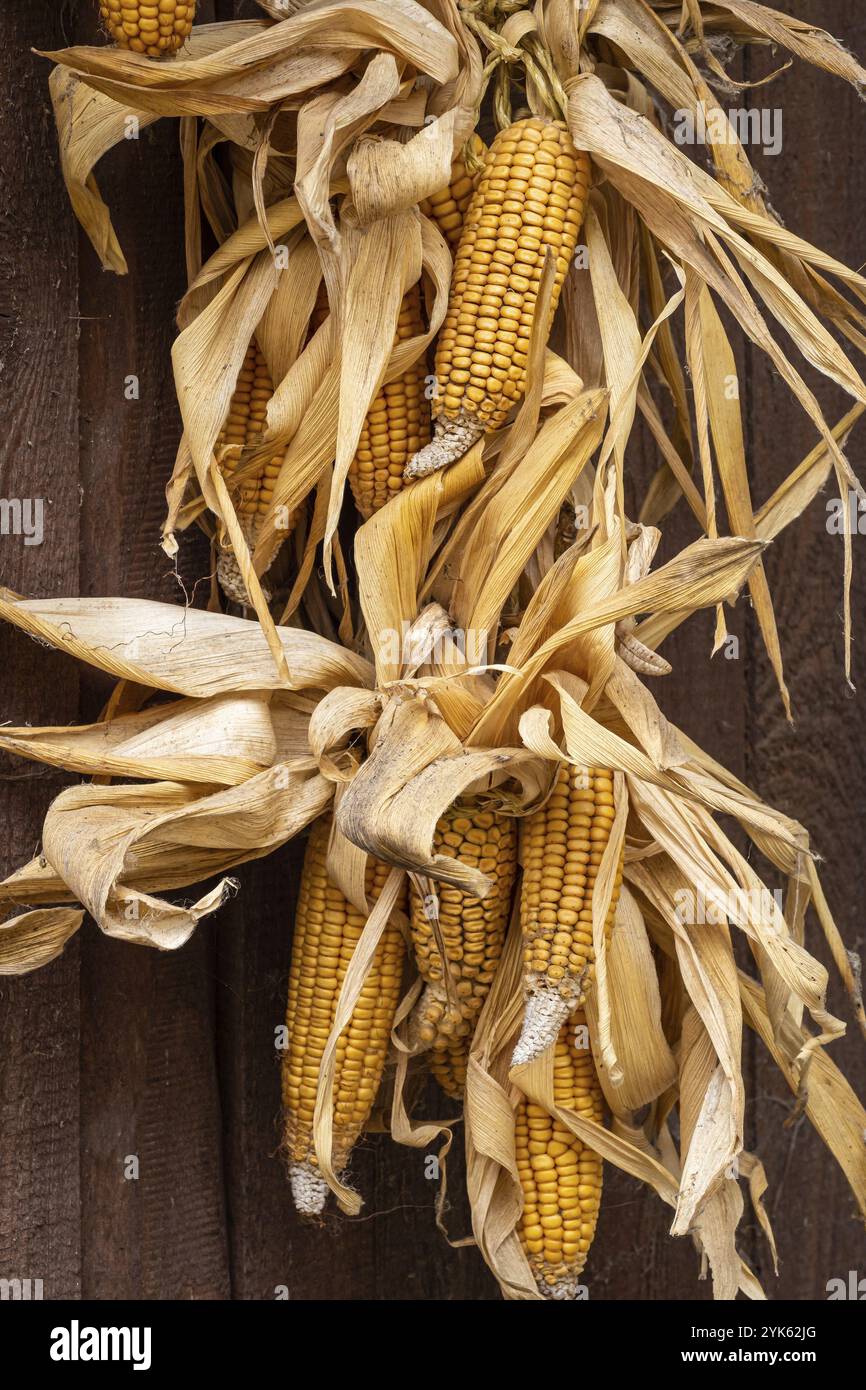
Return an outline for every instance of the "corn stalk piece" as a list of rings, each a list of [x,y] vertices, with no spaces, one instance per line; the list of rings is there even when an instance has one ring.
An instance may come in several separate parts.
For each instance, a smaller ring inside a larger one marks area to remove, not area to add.
[[[161,57],[173,54],[183,45],[192,30],[197,0],[100,0],[100,15],[108,35],[120,46],[151,57]]]
[[[410,1020],[410,1039],[431,1046],[430,1069],[439,1085],[451,1098],[460,1099],[464,1089],[469,1048],[479,1013],[488,993],[501,956],[511,905],[511,895],[516,871],[517,835],[513,818],[486,810],[476,802],[455,803],[437,824],[433,849],[474,867],[491,878],[495,886],[483,901],[449,884],[439,885],[437,895],[423,896],[414,884],[410,894],[410,922],[416,962],[426,986]],[[437,919],[445,960],[433,928]],[[446,981],[446,969],[450,979],[450,991]]]
[[[520,1240],[542,1296],[559,1300],[574,1298],[595,1232],[601,1200],[603,1160],[542,1107],[524,1098],[519,1102],[515,1118],[515,1154],[524,1202],[519,1228]],[[594,1064],[583,1014],[579,1011],[556,1038],[554,1060],[554,1099],[557,1107],[575,1111],[582,1119],[603,1123],[603,1096]]]
[[[327,861],[330,821],[326,818],[315,822],[306,850],[301,880],[290,969],[287,1014],[288,1043],[282,1065],[283,1141],[295,1207],[305,1217],[320,1214],[329,1189],[318,1167],[314,1139],[314,1116],[320,1064],[333,1023],[345,975],[366,920],[327,876]],[[366,1126],[381,1079],[399,996],[405,945],[399,927],[390,921],[383,933],[349,1023],[338,1041],[333,1092],[333,1156],[335,1171],[345,1168],[351,1149]],[[369,861],[365,893],[372,906],[390,872],[386,864]]]
[[[524,952],[524,981],[527,998],[523,1027],[511,1064],[516,1066],[533,1060],[553,1042],[570,1013],[583,1003],[594,972],[593,921],[593,890],[615,815],[612,773],[605,769],[583,769],[563,764],[548,802],[525,821],[522,851],[523,873],[520,912]],[[621,856],[605,923],[605,938],[612,929],[622,878]]]
[[[373,400],[363,425],[356,453],[349,470],[350,488],[359,511],[366,520],[402,488],[404,470],[409,459],[430,437],[430,406],[425,394],[426,365],[423,356],[395,380],[384,385]],[[408,290],[402,301],[395,338],[395,345],[424,333],[421,311],[420,286],[416,284]]]
[[[408,463],[407,477],[422,477],[460,458],[485,431],[499,429],[524,391],[531,329],[547,250],[555,255],[554,289],[548,310],[550,326],[581,227],[589,184],[589,157],[576,150],[564,124],[529,117],[502,130],[491,145],[477,189],[471,200],[456,256],[447,315],[438,342],[435,367],[438,406],[433,440]]]

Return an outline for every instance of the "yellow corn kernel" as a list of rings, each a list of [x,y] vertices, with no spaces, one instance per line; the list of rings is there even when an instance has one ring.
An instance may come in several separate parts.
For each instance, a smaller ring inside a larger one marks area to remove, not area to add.
[[[527,360],[539,286],[548,248],[555,257],[555,275],[547,325],[548,331],[577,242],[589,188],[589,158],[575,149],[564,123],[531,118],[516,122],[498,134],[487,155],[483,172],[469,206],[456,255],[447,313],[438,341],[435,372],[438,393],[433,441],[408,463],[407,477],[423,476],[456,460],[485,432],[500,428],[525,389]]]
[[[356,454],[349,471],[349,484],[358,509],[366,520],[402,488],[404,471],[408,460],[430,437],[430,407],[425,395],[425,362],[423,354],[410,368],[395,380],[383,386],[371,404],[362,429]],[[420,285],[415,284],[403,297],[394,345],[420,335],[424,332],[421,310]]]
[[[255,338],[250,343],[235,388],[227,416],[215,447],[216,456],[227,484],[238,471],[243,479],[232,495],[241,528],[251,548],[257,541],[259,530],[272,502],[275,484],[283,463],[284,451],[266,459],[251,476],[246,476],[242,452],[256,443],[266,428],[266,413],[274,388],[265,358]],[[219,554],[217,572],[220,583],[227,596],[237,603],[248,604],[249,600],[232,550],[222,549]],[[294,512],[287,518],[286,533],[292,529],[295,518]]]
[[[462,150],[453,161],[449,183],[445,188],[419,204],[420,211],[435,222],[444,237],[452,247],[459,243],[466,215],[482,170],[468,167]],[[480,162],[486,154],[486,147],[478,134],[474,132],[467,143],[474,159]]]
[[[173,54],[183,45],[192,30],[197,0],[100,0],[99,7],[103,25],[110,38],[120,46],[150,57],[162,57]]]
[[[542,1108],[523,1098],[518,1105],[515,1118],[515,1152],[524,1203],[519,1229],[520,1239],[541,1294],[550,1299],[574,1298],[595,1232],[602,1192],[602,1159]],[[557,1107],[576,1111],[583,1118],[603,1124],[603,1099],[590,1048],[581,1046],[586,1035],[584,1015],[580,1011],[562,1028],[556,1040],[554,1058],[554,1099]]]
[[[548,801],[524,822],[522,850],[523,873],[520,910],[524,952],[524,978],[527,1002],[522,1033],[511,1062],[520,1065],[541,1054],[553,1041],[571,1010],[582,1004],[593,977],[592,897],[598,870],[614,819],[613,773],[605,769],[582,769],[563,763]],[[621,855],[605,924],[606,940],[612,930],[622,878]]]
[[[435,905],[413,886],[410,893],[410,926],[417,967],[426,987],[410,1019],[410,1037],[431,1047],[430,1068],[443,1090],[454,1099],[463,1094],[468,1054],[477,1019],[498,967],[508,923],[516,868],[517,836],[514,819],[486,809],[479,802],[471,801],[454,803],[438,822],[434,837],[434,852],[445,854],[486,874],[494,885],[484,900],[448,884],[438,884]],[[445,954],[444,960],[432,926],[436,913]],[[446,971],[450,979],[450,991],[446,986]]]
[[[327,876],[327,852],[331,821],[325,817],[314,824],[306,849],[296,912],[287,1004],[288,1045],[282,1063],[283,1140],[296,1208],[305,1216],[321,1212],[328,1189],[318,1169],[313,1139],[313,1120],[321,1059],[334,1021],[340,991],[355,947],[365,924],[365,916],[352,906]],[[353,1013],[337,1044],[333,1096],[333,1158],[336,1172],[344,1167],[354,1144],[366,1126],[381,1078],[400,992],[404,945],[401,929],[392,922],[385,928]],[[390,870],[384,863],[369,861],[366,888],[369,903],[377,900]]]

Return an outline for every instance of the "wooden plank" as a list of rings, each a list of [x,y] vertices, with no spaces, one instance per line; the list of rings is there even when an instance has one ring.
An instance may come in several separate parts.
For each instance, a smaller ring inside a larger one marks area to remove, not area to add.
[[[165,955],[87,934],[82,945],[82,1138],[81,1189],[84,1212],[83,1283],[85,1297],[223,1298],[229,1291],[221,1153],[221,1124],[213,1023],[213,934],[206,925],[180,952]],[[99,179],[130,267],[126,278],[106,274],[82,236],[80,287],[81,471],[81,592],[155,598],[181,604],[208,566],[208,548],[198,530],[184,538],[177,576],[158,544],[166,487],[181,430],[170,361],[176,303],[185,288],[180,161],[176,121],[165,121],[117,147],[100,164]],[[82,681],[82,718],[95,718],[111,686],[104,677],[86,671]],[[90,12],[81,18],[75,39],[90,42],[97,34]]]
[[[46,65],[30,53],[31,43],[53,48],[63,42],[60,9],[46,1],[29,7],[5,6],[0,13],[0,47],[10,58],[0,115],[0,172],[6,212],[0,250],[0,360],[3,364],[5,409],[0,496],[44,504],[43,544],[26,545],[21,534],[0,535],[0,583],[39,596],[76,591],[78,530],[76,237],[66,214],[66,195],[59,172],[46,83]],[[78,1195],[79,1084],[78,1076],[79,1014],[78,944],[73,941],[62,958],[33,976],[0,981],[0,1278],[42,1279],[45,1298],[74,1297],[80,1288],[80,1222]],[[77,673],[73,664],[5,627],[0,632],[0,667],[4,671],[2,720],[61,723],[76,716]],[[0,868],[4,874],[30,857],[38,844],[42,816],[63,780],[22,760],[3,759],[0,781]]]
[[[824,888],[848,946],[863,953],[862,905],[866,884],[862,847],[864,760],[862,699],[855,702],[844,683],[841,611],[842,541],[827,532],[826,502],[839,492],[832,480],[805,517],[773,544],[767,566],[777,608],[796,721],[795,730],[788,729],[774,696],[772,676],[755,641],[749,653],[751,738],[748,763],[748,779],[767,800],[804,821],[822,858]],[[780,1248],[781,1274],[775,1283],[763,1250],[759,1270],[774,1298],[825,1299],[827,1280],[862,1266],[863,1234],[849,1190],[832,1157],[806,1122],[785,1129],[791,1097],[763,1050],[759,1056],[752,1112],[757,1148],[766,1161],[770,1188],[767,1200]],[[862,212],[865,196],[863,109],[856,93],[844,84],[799,65],[771,88],[773,105],[784,105],[784,148],[781,158],[762,161],[776,207],[788,226],[851,266],[863,263]],[[752,354],[750,459],[760,501],[816,443],[814,430],[758,354]],[[861,60],[866,52],[866,18],[857,0],[838,0],[830,17],[817,2],[797,6],[798,16],[829,27]],[[862,1097],[866,1096],[866,1058],[850,1008],[834,978],[829,1007],[849,1023],[849,1036],[829,1050]],[[866,595],[866,540],[854,536],[854,683],[863,685],[862,624]],[[843,394],[806,372],[832,422],[849,407]],[[854,434],[849,455],[861,477],[862,435]],[[814,951],[821,932],[813,921],[807,943]],[[815,952],[829,966],[827,952]]]

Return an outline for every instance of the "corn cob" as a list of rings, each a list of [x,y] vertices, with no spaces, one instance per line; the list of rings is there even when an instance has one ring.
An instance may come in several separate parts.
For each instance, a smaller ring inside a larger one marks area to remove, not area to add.
[[[426,987],[410,1019],[410,1037],[431,1046],[430,1071],[445,1092],[455,1100],[463,1094],[468,1052],[477,1019],[499,963],[507,927],[516,867],[517,840],[514,819],[479,808],[478,803],[456,804],[439,820],[434,837],[434,850],[477,868],[493,880],[493,888],[483,901],[446,883],[438,891],[438,918],[446,959],[444,963],[431,925],[431,904],[413,887],[410,896],[410,924],[417,965]],[[447,964],[457,1005],[449,997],[444,983]]]
[[[470,204],[456,256],[448,309],[437,347],[435,373],[439,395],[433,440],[408,463],[407,477],[423,476],[458,459],[485,431],[499,429],[524,390],[531,330],[547,246],[554,252],[556,269],[548,329],[576,246],[588,192],[589,164],[587,155],[576,150],[563,123],[530,118],[511,125],[496,137],[486,158],[484,170]]]
[[[402,488],[404,471],[407,461],[430,437],[430,407],[425,395],[426,364],[423,355],[396,380],[383,386],[371,404],[362,429],[356,454],[349,469],[349,484],[358,509],[366,520]],[[395,344],[420,335],[424,331],[421,310],[420,286],[416,284],[409,289],[403,298],[395,338]]]
[[[524,977],[527,999],[522,1033],[511,1062],[518,1066],[538,1056],[552,1043],[571,1011],[582,1004],[593,977],[592,898],[598,869],[609,838],[614,817],[613,776],[608,769],[585,770],[565,763],[560,769],[550,799],[524,823],[523,874],[520,910],[524,950]],[[605,924],[606,939],[612,928],[622,877],[621,859]]]
[[[521,1241],[540,1292],[549,1299],[573,1299],[595,1233],[602,1192],[602,1159],[543,1108],[523,1098],[518,1106],[515,1121],[516,1164],[523,1192],[524,1203],[519,1230]],[[576,1045],[574,1027],[585,1023],[580,1012],[561,1031],[556,1040],[554,1058],[554,1100],[557,1107],[575,1111],[582,1118],[603,1123],[603,1100],[590,1049]]]
[[[216,455],[221,464],[223,475],[228,481],[241,465],[241,453],[262,435],[266,427],[266,410],[274,389],[266,361],[254,337],[249,346],[239,375],[226,420],[216,444]],[[275,482],[283,463],[283,452],[266,460],[257,475],[244,478],[233,498],[242,530],[249,545],[254,546],[262,523],[272,501]],[[233,552],[221,549],[217,566],[218,579],[227,597],[240,604],[248,604],[249,600]],[[294,515],[288,518],[287,530],[292,528]]]
[[[366,919],[327,877],[326,860],[331,822],[326,818],[315,823],[306,848],[296,915],[287,1005],[288,1046],[282,1064],[284,1143],[295,1206],[302,1215],[317,1215],[324,1206],[328,1188],[318,1169],[313,1139],[313,1122],[320,1063],[333,1022],[342,982]],[[333,1157],[336,1172],[344,1168],[353,1146],[367,1123],[382,1075],[400,991],[404,944],[400,929],[392,922],[385,928],[357,1004],[337,1046],[334,1086]],[[389,873],[389,865],[370,861],[366,889],[369,903],[375,902]]]
[[[419,204],[420,211],[435,222],[444,237],[452,247],[459,243],[463,228],[465,217],[480,176],[480,168],[477,172],[469,168],[462,151],[453,162],[449,184],[437,193]],[[486,147],[477,133],[473,133],[468,144],[475,161],[481,161],[486,153]]]
[[[184,43],[192,30],[197,0],[104,0],[100,0],[100,12],[104,27],[111,38],[120,46],[151,57],[161,57],[175,53]]]

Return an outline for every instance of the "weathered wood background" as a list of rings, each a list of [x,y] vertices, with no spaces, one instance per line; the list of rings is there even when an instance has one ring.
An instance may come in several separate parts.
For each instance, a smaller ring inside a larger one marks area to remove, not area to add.
[[[43,1278],[46,1297],[268,1299],[284,1284],[293,1298],[495,1299],[496,1287],[473,1248],[450,1249],[433,1227],[434,1183],[425,1177],[423,1156],[375,1135],[363,1143],[353,1168],[367,1206],[354,1223],[331,1215],[322,1230],[304,1229],[293,1214],[277,1148],[278,1070],[274,1042],[286,985],[297,854],[291,847],[241,872],[242,892],[178,954],[162,955],[103,939],[89,923],[56,963],[29,978],[0,981],[0,1277]],[[178,149],[175,125],[158,125],[104,160],[98,176],[131,266],[126,280],[104,274],[75,224],[62,186],[47,92],[48,64],[31,53],[94,37],[92,3],[0,0],[0,45],[7,73],[0,100],[0,162],[5,216],[0,243],[0,364],[3,374],[4,453],[0,494],[47,499],[46,543],[28,548],[15,536],[0,539],[0,580],[20,592],[39,596],[117,594],[183,600],[156,538],[179,429],[169,364],[174,305],[184,289]],[[798,725],[787,728],[750,614],[739,608],[740,660],[709,659],[710,620],[696,620],[670,644],[676,671],[665,692],[667,712],[770,801],[805,821],[826,861],[825,886],[848,943],[863,950],[864,717],[842,679],[841,540],[828,536],[822,501],[774,546],[768,561]],[[863,1234],[841,1173],[805,1123],[784,1128],[791,1097],[752,1035],[746,1038],[748,1147],[764,1155],[781,1261],[778,1283],[755,1224],[744,1227],[742,1251],[776,1297],[822,1299],[827,1279],[864,1266]],[[855,91],[800,64],[752,100],[784,105],[784,152],[762,161],[778,210],[798,231],[853,266],[865,259],[866,117]],[[668,1238],[669,1211],[625,1177],[610,1173],[589,1277],[592,1298],[701,1298],[709,1293],[690,1243]],[[44,724],[94,718],[106,693],[106,682],[8,629],[0,631],[1,719]],[[742,355],[751,475],[759,502],[813,445],[812,429],[758,353]],[[0,857],[4,873],[35,852],[43,814],[64,779],[36,764],[7,761],[0,782]],[[787,2],[798,15],[825,24],[862,56],[866,51],[863,0]],[[832,1053],[866,1093],[863,1047],[853,1029]],[[856,665],[861,678],[866,559],[856,539]],[[181,566],[188,580],[202,571],[206,556],[190,539]],[[467,1212],[456,1194],[448,1220],[454,1237],[468,1233]],[[819,388],[834,420],[844,410],[840,394]],[[127,374],[140,378],[140,400],[123,399]],[[140,1179],[124,1180],[125,1156],[140,1159]],[[830,1006],[850,1020],[841,989],[834,984]],[[217,0],[218,18],[253,8]],[[857,435],[850,452],[856,468],[863,452]],[[632,468],[653,466],[635,450]]]

